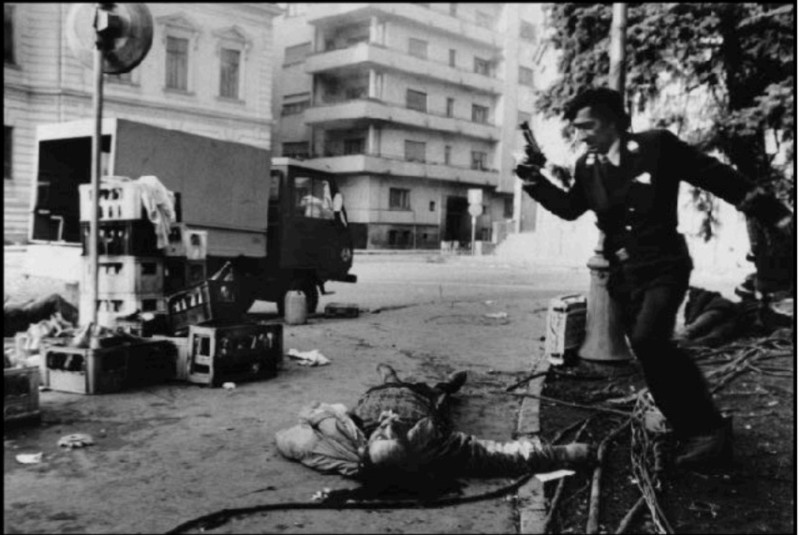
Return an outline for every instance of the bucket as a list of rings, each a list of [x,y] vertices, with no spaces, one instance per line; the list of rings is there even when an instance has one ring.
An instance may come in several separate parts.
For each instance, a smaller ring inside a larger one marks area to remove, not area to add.
[[[285,323],[291,325],[305,324],[307,321],[307,303],[305,294],[301,291],[296,290],[287,292],[284,303],[285,317]]]

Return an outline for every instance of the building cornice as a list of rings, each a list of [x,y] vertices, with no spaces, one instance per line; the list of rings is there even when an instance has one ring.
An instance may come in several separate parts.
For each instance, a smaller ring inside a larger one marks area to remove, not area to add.
[[[104,94],[103,102],[130,106],[152,111],[160,111],[185,114],[213,119],[241,122],[253,126],[272,126],[277,122],[273,119],[259,119],[253,118],[252,114],[242,115],[225,114],[198,107],[191,108],[179,107],[165,103],[160,103],[128,98],[112,95]],[[67,89],[43,88],[34,89],[21,84],[10,84],[6,82],[4,86],[4,95],[10,90],[28,98],[40,96],[45,97],[67,97],[91,102],[92,97],[91,93]]]

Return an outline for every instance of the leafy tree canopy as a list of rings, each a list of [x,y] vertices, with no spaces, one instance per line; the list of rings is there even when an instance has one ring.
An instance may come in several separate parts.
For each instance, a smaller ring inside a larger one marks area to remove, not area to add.
[[[795,4],[757,3],[639,3],[628,5],[626,65],[626,97],[628,102],[637,104],[637,112],[643,111],[667,85],[677,83],[686,90],[710,96],[709,123],[684,134],[692,142],[706,150],[718,149],[742,172],[775,191],[790,202],[794,202],[793,164],[795,148]],[[611,4],[560,3],[547,6],[553,31],[551,42],[560,53],[558,69],[561,75],[556,83],[538,95],[537,107],[548,116],[561,115],[567,101],[589,86],[607,85],[609,68],[609,37],[612,14]],[[789,147],[788,165],[781,168],[774,165],[765,145],[765,132],[775,132],[778,140]],[[692,122],[677,110],[663,107],[655,110],[660,126]]]

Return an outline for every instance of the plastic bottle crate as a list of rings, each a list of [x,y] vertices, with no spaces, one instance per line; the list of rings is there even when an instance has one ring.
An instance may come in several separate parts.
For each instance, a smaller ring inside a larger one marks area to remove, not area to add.
[[[139,184],[135,181],[116,181],[99,184],[98,221],[146,219],[146,215],[142,202]],[[79,186],[80,204],[80,222],[87,222],[91,220],[92,198],[92,184],[83,184]]]
[[[41,416],[39,398],[40,369],[36,367],[21,367],[19,368],[4,368],[4,423],[32,419],[39,419]]]
[[[105,327],[114,328],[119,317],[130,315],[137,311],[141,312],[166,313],[166,304],[163,294],[110,293],[104,294],[99,293],[96,301],[98,324]],[[79,317],[81,325],[87,323],[91,315],[91,305],[89,295],[83,291],[79,303]]]
[[[166,257],[164,260],[164,292],[168,295],[181,291],[204,282],[207,278],[207,269],[206,260],[188,260],[184,258],[176,257]]]
[[[174,223],[171,227],[169,237],[169,242],[164,251],[165,256],[178,257],[184,257],[190,260],[205,260],[207,253],[208,232],[206,231],[188,228],[185,223]]]
[[[283,357],[283,324],[238,324],[233,325],[198,326],[194,325],[189,328],[189,382],[217,386],[224,380],[242,380],[275,375]]]
[[[118,392],[130,387],[164,381],[174,373],[176,354],[174,346],[162,341],[147,341],[141,343],[94,349],[49,345],[44,349],[42,354],[45,364],[46,382],[52,390],[84,394],[96,394]]]
[[[98,293],[134,293],[143,294],[164,293],[164,267],[163,258],[155,257],[111,256],[99,256],[98,261]],[[91,263],[89,257],[84,257],[81,285],[86,290],[91,282]]]
[[[118,255],[150,257],[155,256],[163,256],[162,251],[157,246],[157,239],[154,226],[149,220],[130,220],[126,221],[107,221],[98,223],[98,255]],[[89,241],[90,223],[80,223],[81,229],[82,255],[89,255]]]
[[[234,281],[223,281],[207,280],[198,285],[167,297],[167,310],[169,314],[171,326],[174,333],[183,331],[192,325],[197,325],[211,321],[222,322],[236,322],[244,312],[238,299],[238,284]]]
[[[176,337],[160,335],[153,335],[153,340],[164,341],[173,345],[176,349],[177,353],[175,366],[173,374],[171,378],[180,381],[189,381],[189,369],[190,363],[188,337]]]

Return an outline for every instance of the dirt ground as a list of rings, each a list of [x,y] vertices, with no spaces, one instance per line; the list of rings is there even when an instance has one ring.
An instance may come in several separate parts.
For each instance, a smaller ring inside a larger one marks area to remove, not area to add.
[[[722,413],[733,416],[734,438],[734,459],[731,466],[702,473],[668,467],[661,477],[661,487],[656,499],[674,533],[796,533],[796,448],[794,372],[794,354],[769,360],[770,369],[783,371],[775,374],[750,370],[738,376],[715,394],[715,399]],[[625,396],[644,387],[640,367],[635,363],[611,370],[579,362],[576,366],[548,375],[543,393],[546,397],[594,406],[605,398]],[[632,467],[631,432],[627,430],[610,443],[602,473],[599,518],[600,533],[615,533],[623,518],[641,496]],[[627,419],[623,416],[567,406],[542,400],[541,417],[543,435],[551,439],[561,430],[594,414],[581,439],[597,443]],[[557,533],[586,533],[592,473],[566,479],[550,525],[550,531]],[[637,515],[626,531],[630,533],[659,533],[648,509]],[[557,487],[557,482],[549,482],[544,489],[551,506]],[[566,434],[564,441],[571,440],[577,429]],[[602,373],[611,379],[591,380]],[[707,374],[714,367],[700,366]]]

